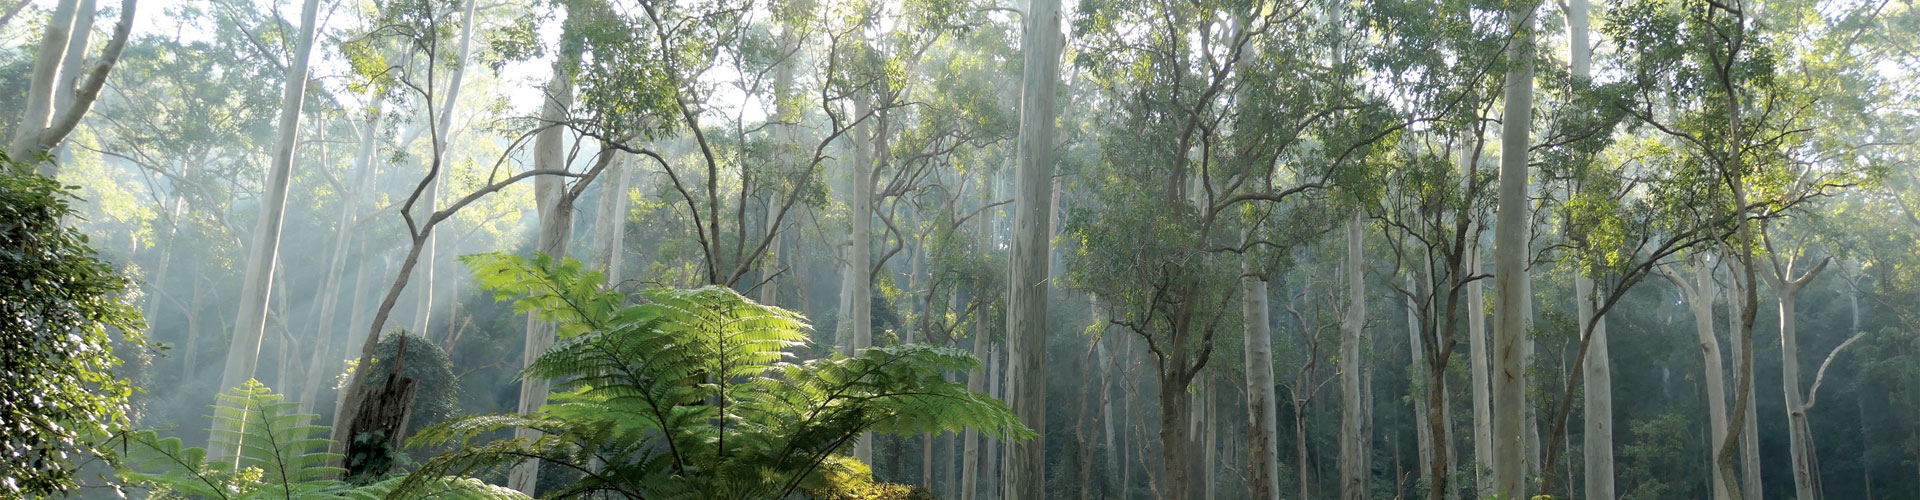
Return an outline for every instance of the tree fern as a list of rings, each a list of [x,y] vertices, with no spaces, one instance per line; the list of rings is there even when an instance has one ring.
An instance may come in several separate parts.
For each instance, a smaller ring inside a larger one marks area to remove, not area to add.
[[[425,430],[409,444],[454,443],[459,447],[425,464],[414,477],[477,474],[536,459],[576,470],[583,478],[546,496],[558,498],[592,494],[632,498],[775,499],[799,493],[827,497],[863,497],[874,491],[905,499],[906,489],[872,486],[857,490],[822,486],[855,482],[831,480],[849,470],[849,459],[836,453],[867,431],[904,435],[971,428],[1019,439],[1032,436],[1000,402],[942,378],[941,370],[969,370],[978,363],[965,351],[921,345],[889,346],[797,363],[790,352],[806,344],[809,326],[800,314],[756,303],[725,287],[649,290],[631,298],[602,287],[602,277],[573,260],[488,254],[464,257],[482,285],[502,300],[513,300],[517,311],[560,324],[561,339],[529,364],[523,375],[556,380],[559,394],[535,414],[466,417]],[[543,436],[474,443],[476,437],[513,426],[540,430]]]

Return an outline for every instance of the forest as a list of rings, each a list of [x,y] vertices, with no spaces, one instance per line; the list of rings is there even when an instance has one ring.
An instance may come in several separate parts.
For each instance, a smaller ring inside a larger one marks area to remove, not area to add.
[[[1920,499],[1920,74],[1920,9],[1902,0],[0,0],[0,486],[0,498],[151,499],[1213,500]]]

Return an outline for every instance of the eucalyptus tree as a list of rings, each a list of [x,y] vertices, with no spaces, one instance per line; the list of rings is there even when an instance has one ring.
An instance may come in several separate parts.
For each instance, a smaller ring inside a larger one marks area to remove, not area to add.
[[[1024,62],[1021,79],[1020,129],[1016,149],[1014,233],[1010,249],[1007,306],[1012,406],[1022,422],[1037,431],[1039,439],[1013,443],[1007,470],[1007,496],[1014,498],[1037,498],[1046,495],[1046,348],[1050,253],[1051,221],[1055,209],[1046,194],[1053,183],[1057,86],[1059,82],[1059,59],[1064,41],[1061,28],[1062,16],[1058,0],[1030,0],[1022,18],[1024,25],[1021,46]],[[1204,361],[1195,365],[1196,373]]]
[[[1354,64],[1326,65],[1317,60],[1312,44],[1355,35],[1344,29],[1330,29],[1315,19],[1321,4],[1266,2],[1181,3],[1144,1],[1082,4],[1073,29],[1084,43],[1076,61],[1101,92],[1087,105],[1114,112],[1092,120],[1107,131],[1100,144],[1101,157],[1085,171],[1090,201],[1070,211],[1066,233],[1083,252],[1069,260],[1068,283],[1095,296],[1111,322],[1138,335],[1151,351],[1159,386],[1160,443],[1168,498],[1188,499],[1200,489],[1192,477],[1190,383],[1209,364],[1219,332],[1233,328],[1240,315],[1233,302],[1243,254],[1252,248],[1287,248],[1298,240],[1299,228],[1257,232],[1243,240],[1242,214],[1250,210],[1289,214],[1369,156],[1377,140],[1401,128],[1385,108],[1354,93]]]
[[[1526,382],[1525,360],[1522,348],[1526,322],[1523,254],[1527,253],[1526,223],[1531,219],[1527,214],[1526,190],[1532,115],[1534,29],[1538,7],[1536,2],[1524,1],[1505,13],[1512,35],[1507,54],[1508,66],[1503,107],[1494,256],[1495,302],[1492,421],[1493,445],[1496,449],[1525,450]],[[1494,494],[1515,497],[1523,496],[1526,471],[1522,453],[1495,453],[1492,461]]]
[[[1621,64],[1630,85],[1611,105],[1637,123],[1658,132],[1672,164],[1665,170],[1695,195],[1689,200],[1673,189],[1666,203],[1685,203],[1669,213],[1686,214],[1696,220],[1717,220],[1718,230],[1708,234],[1725,247],[1740,294],[1729,301],[1734,307],[1734,409],[1724,434],[1716,436],[1718,478],[1731,499],[1747,498],[1732,463],[1739,437],[1749,423],[1753,370],[1753,327],[1757,311],[1761,238],[1756,226],[1795,210],[1809,200],[1858,181],[1865,172],[1848,162],[1820,162],[1804,154],[1822,117],[1859,116],[1847,110],[1821,109],[1811,90],[1840,76],[1815,65],[1787,65],[1783,60],[1795,56],[1795,39],[1820,39],[1827,33],[1800,31],[1759,23],[1762,3],[1711,3],[1679,11],[1659,2],[1636,2],[1618,7],[1605,32],[1621,44]],[[1781,2],[1764,4],[1768,17],[1806,14],[1811,6]],[[1685,100],[1666,89],[1690,89]],[[1820,53],[1798,55],[1818,62]]]
[[[73,28],[90,29],[93,12],[81,12],[82,3],[90,9],[94,5],[91,0],[58,0],[50,12],[36,51],[23,113],[15,125],[7,152],[10,157],[26,161],[36,161],[39,156],[59,145],[89,111],[106,83],[109,73],[118,61],[129,39],[135,14],[136,0],[121,0],[117,24],[96,65],[91,68],[80,67],[89,33],[75,34]],[[38,169],[42,174],[51,176],[58,171],[57,165],[44,164]]]
[[[302,111],[307,95],[309,61],[317,28],[318,0],[307,0],[302,6],[299,37],[286,70],[276,146],[262,191],[261,207],[252,235],[238,311],[220,383],[222,388],[237,387],[255,378],[261,342],[265,332],[270,291],[279,257],[279,247],[292,167],[296,152]],[[210,443],[209,448],[215,457],[238,456],[239,449]]]

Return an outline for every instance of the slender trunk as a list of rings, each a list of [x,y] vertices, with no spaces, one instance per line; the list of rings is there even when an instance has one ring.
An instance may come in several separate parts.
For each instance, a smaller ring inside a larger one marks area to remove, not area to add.
[[[1802,287],[1816,277],[1825,267],[1825,261],[1798,277],[1792,276],[1793,268],[1790,260],[1784,268],[1777,267],[1770,280],[1775,289],[1780,324],[1782,363],[1782,385],[1789,428],[1789,440],[1796,497],[1800,500],[1814,500],[1819,498],[1811,433],[1806,414],[1805,396],[1801,383],[1798,358],[1796,308],[1797,295]]]
[[[277,142],[269,172],[263,185],[261,207],[254,229],[236,320],[219,387],[223,390],[241,385],[254,377],[265,327],[270,290],[278,257],[278,249],[293,159],[296,151],[301,110],[306,94],[309,57],[313,43],[319,0],[306,0],[302,8],[300,33],[293,59],[286,72]],[[211,444],[207,447],[215,457],[237,459],[237,450]]]
[[[1255,274],[1251,262],[1242,265],[1246,276],[1241,279],[1243,290],[1243,322],[1245,326],[1244,343],[1249,431],[1247,437],[1249,446],[1247,476],[1250,499],[1275,499],[1279,493],[1277,436],[1276,395],[1273,370],[1271,328],[1269,319],[1268,282]],[[1305,389],[1296,385],[1295,391]]]
[[[96,0],[80,0],[75,12],[65,53],[61,62],[54,90],[53,110],[65,109],[71,106],[75,97],[75,87],[79,82],[92,30],[96,8]]]
[[[362,126],[354,158],[352,191],[343,196],[327,273],[319,295],[321,300],[319,319],[312,334],[322,342],[314,351],[297,400],[302,414],[310,412],[324,382],[331,379],[324,370],[335,367],[338,360],[334,353],[341,337],[335,328],[340,296],[339,290],[345,279],[345,267],[351,242],[355,241],[354,217],[366,196],[373,191],[373,159],[378,132],[381,103],[376,101],[374,110]]]
[[[976,500],[981,465],[980,442],[979,433],[971,426],[962,431],[963,439],[961,486],[960,500]],[[980,329],[984,312],[976,311],[973,315],[974,326],[971,339],[973,355],[982,360],[983,365],[991,358],[987,340]],[[967,384],[969,393],[980,393],[988,390],[987,374],[984,365],[969,371]]]
[[[1217,500],[1218,486],[1216,481],[1219,461],[1218,444],[1219,427],[1223,422],[1217,416],[1217,412],[1221,390],[1211,377],[1206,383],[1205,400],[1207,420],[1205,424],[1203,474],[1199,481],[1204,486],[1203,495],[1204,500]]]
[[[1764,499],[1759,454],[1757,425],[1749,424],[1735,431],[1729,423],[1729,431],[1738,435],[1738,446],[1741,455],[1739,479],[1741,495],[1735,496],[1729,491],[1730,497]],[[1727,293],[1728,329],[1731,335],[1737,335],[1740,330],[1740,298],[1745,292],[1738,271],[1740,264],[1731,259],[1725,259],[1728,265],[1731,290]],[[1735,386],[1733,415],[1742,415],[1746,422],[1757,422],[1757,405],[1756,388],[1749,384],[1743,392]],[[1730,354],[1737,372],[1741,363],[1750,359],[1749,349],[1736,338],[1730,343]],[[1730,455],[1721,455],[1716,448],[1716,462],[1722,463],[1720,471],[1732,468]],[[1722,489],[1729,489],[1723,481],[1715,481],[1722,484]],[[1716,436],[1716,442],[1727,434]],[[1729,415],[1729,422],[1735,417]],[[1745,399],[1740,399],[1744,393]]]
[[[855,150],[853,172],[850,185],[849,218],[851,223],[850,252],[845,276],[849,314],[846,318],[843,329],[851,333],[850,353],[857,353],[871,346],[871,222],[873,209],[874,159],[871,152],[877,152],[873,145],[886,133],[884,126],[876,127],[870,119],[858,125],[853,140]],[[862,462],[872,464],[872,433],[864,433],[856,440],[853,450],[854,457]],[[872,95],[856,99],[856,115],[865,116],[870,108]]]
[[[1407,395],[1413,402],[1413,413],[1418,461],[1416,472],[1429,475],[1428,480],[1432,481],[1436,478],[1430,473],[1435,465],[1435,437],[1429,417],[1429,404],[1425,394],[1430,391],[1433,378],[1427,365],[1425,347],[1421,337],[1421,321],[1415,297],[1409,296],[1404,299],[1410,358],[1409,367],[1414,378],[1427,387],[1409,387],[1420,393]],[[1413,276],[1409,274],[1406,279],[1409,291],[1417,295],[1419,291]]]
[[[984,440],[986,448],[983,466],[983,481],[986,488],[984,495],[988,500],[999,500],[1004,490],[1001,480],[1004,470],[1002,447],[1003,439],[993,438]],[[989,382],[989,394],[995,398],[1005,401],[1007,389],[1005,373],[1000,344],[988,343],[987,377]]]
[[[1023,62],[1019,134],[1016,144],[1017,161],[1014,222],[1015,228],[1009,255],[1009,293],[1007,297],[1007,327],[1012,395],[1011,406],[1022,423],[1039,433],[1035,438],[1010,444],[1011,452],[1007,473],[1007,498],[1022,500],[1045,498],[1046,442],[1046,326],[1052,204],[1049,195],[1054,169],[1054,125],[1057,114],[1055,105],[1062,37],[1059,0],[1030,0],[1023,21],[1025,25],[1021,42]]]
[[[1470,349],[1471,394],[1473,407],[1475,497],[1483,496],[1491,492],[1490,470],[1493,460],[1493,454],[1490,373],[1490,354],[1492,350],[1486,331],[1484,284],[1480,282],[1467,284],[1467,312]],[[1483,271],[1479,245],[1476,243],[1469,258],[1469,275],[1478,275]]]
[[[1501,165],[1498,190],[1498,217],[1495,230],[1495,266],[1496,316],[1494,336],[1493,413],[1493,445],[1495,449],[1526,450],[1527,405],[1525,399],[1527,386],[1526,361],[1522,343],[1526,336],[1526,316],[1524,286],[1528,202],[1526,198],[1528,151],[1532,108],[1532,47],[1535,4],[1528,2],[1510,15],[1514,37],[1510,50],[1503,118]],[[1496,452],[1493,458],[1494,494],[1516,499],[1525,493],[1526,469],[1523,454]]]
[[[1710,435],[1716,440],[1726,434],[1728,424],[1724,360],[1721,353],[1713,319],[1713,303],[1716,292],[1713,276],[1714,262],[1704,253],[1699,253],[1692,257],[1693,275],[1690,285],[1683,276],[1673,275],[1668,276],[1681,291],[1695,322],[1697,341],[1704,358],[1704,371]],[[1725,500],[1729,498],[1725,485],[1716,480],[1710,480],[1714,500]],[[1711,470],[1718,471],[1722,465],[1719,455],[1710,453],[1709,462]]]
[[[537,251],[558,259],[565,256],[573,228],[573,199],[563,178],[552,176],[540,176],[534,180],[538,219]],[[553,77],[546,90],[548,96],[542,109],[542,120],[550,123],[564,121],[573,102],[574,65],[580,54],[574,53],[555,61]],[[535,135],[535,170],[561,170],[567,168],[564,152],[564,127],[549,127]],[[555,341],[556,325],[529,315],[523,347],[523,368],[547,350]],[[533,413],[546,404],[552,381],[536,377],[524,377],[522,383],[516,412],[524,414]],[[507,487],[532,496],[536,494],[539,460],[527,460],[516,465],[509,474]],[[530,428],[515,428],[515,438],[536,440],[542,433]]]
[[[1617,498],[1614,492],[1612,397],[1611,377],[1605,317],[1595,315],[1597,292],[1594,282],[1583,274],[1578,274],[1575,282],[1577,307],[1581,325],[1591,325],[1591,338],[1588,357],[1583,364],[1583,431],[1585,490],[1586,498],[1603,499]]]
[[[1363,379],[1361,345],[1363,341],[1365,314],[1365,295],[1362,264],[1362,215],[1356,210],[1347,224],[1347,255],[1345,272],[1348,285],[1348,309],[1342,322],[1341,354],[1338,359],[1342,384],[1341,425],[1339,436],[1341,451],[1339,462],[1341,479],[1340,496],[1341,500],[1366,500],[1365,492],[1369,478],[1366,456],[1371,453],[1370,444],[1365,438],[1363,421],[1367,420],[1365,402],[1367,391]]]

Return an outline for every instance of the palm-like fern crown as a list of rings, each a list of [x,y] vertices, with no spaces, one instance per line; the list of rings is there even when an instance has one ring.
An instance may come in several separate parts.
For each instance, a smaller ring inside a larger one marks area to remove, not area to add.
[[[1001,402],[944,379],[940,371],[972,369],[978,362],[962,350],[921,345],[879,346],[848,356],[796,362],[788,351],[805,344],[809,327],[801,315],[776,307],[758,304],[725,287],[642,291],[639,305],[628,305],[625,295],[601,288],[602,277],[571,259],[485,254],[465,257],[481,283],[502,299],[515,299],[515,310],[557,323],[560,339],[526,368],[525,376],[555,379],[563,392],[537,414],[471,417],[424,431],[414,443],[472,439],[491,430],[519,426],[541,429],[547,436],[468,446],[429,462],[420,473],[469,473],[537,457],[579,470],[586,478],[550,496],[608,493],[632,498],[682,494],[697,498],[782,498],[821,474],[820,468],[840,448],[865,431],[906,434],[976,427],[994,435],[1030,436]]]

